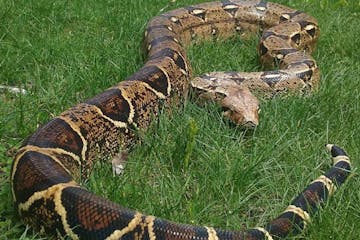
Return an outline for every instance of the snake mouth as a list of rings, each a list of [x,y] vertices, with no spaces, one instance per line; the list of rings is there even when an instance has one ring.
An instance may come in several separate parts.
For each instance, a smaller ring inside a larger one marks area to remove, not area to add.
[[[221,106],[221,109],[223,113],[227,112],[231,112],[231,109],[229,107],[225,106]]]
[[[254,120],[247,118],[242,114],[234,111],[227,107],[222,106],[222,115],[227,119],[233,124],[238,127],[240,127],[244,129],[255,129],[258,125],[258,123]]]
[[[244,127],[248,129],[255,129],[256,128],[258,124],[254,123],[256,122],[250,121],[248,121],[243,124],[241,125]]]

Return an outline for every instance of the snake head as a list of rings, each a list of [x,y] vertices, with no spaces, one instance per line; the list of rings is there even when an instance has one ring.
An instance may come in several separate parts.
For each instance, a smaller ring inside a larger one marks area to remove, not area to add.
[[[224,110],[223,115],[228,118],[237,125],[252,129],[258,125],[259,121],[259,101],[250,91],[247,87],[242,87],[240,88],[231,88],[221,102],[221,106],[222,106]]]

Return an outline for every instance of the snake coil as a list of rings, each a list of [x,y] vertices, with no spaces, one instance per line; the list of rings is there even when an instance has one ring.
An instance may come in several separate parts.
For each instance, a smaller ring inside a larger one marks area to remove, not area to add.
[[[112,157],[131,143],[135,138],[134,129],[146,129],[152,118],[158,114],[158,106],[163,102],[178,101],[186,94],[192,77],[191,68],[183,46],[198,40],[218,38],[226,38],[236,35],[246,38],[249,33],[262,32],[259,47],[260,58],[263,63],[269,65],[279,64],[279,70],[254,73],[221,73],[227,79],[236,77],[235,81],[257,91],[272,92],[313,88],[317,86],[319,79],[319,70],[314,59],[309,55],[314,49],[319,33],[317,21],[312,17],[302,12],[281,5],[260,0],[226,0],[219,2],[204,3],[167,12],[151,19],[146,28],[144,40],[148,58],[143,67],[125,80],[94,97],[67,110],[51,120],[39,129],[23,143],[14,160],[11,173],[12,192],[15,205],[23,221],[44,232],[53,233],[75,239],[192,239],[196,240],[237,239],[251,239],[255,240],[281,238],[300,231],[304,228],[310,217],[336,188],[346,180],[350,170],[350,162],[345,152],[335,145],[328,145],[335,164],[323,175],[311,183],[288,207],[281,215],[263,228],[254,228],[244,232],[219,230],[214,228],[179,224],[130,210],[93,194],[82,187],[75,181],[81,177],[87,177],[94,164],[95,159]],[[213,82],[215,73],[202,77]],[[194,81],[192,86],[205,89]]]

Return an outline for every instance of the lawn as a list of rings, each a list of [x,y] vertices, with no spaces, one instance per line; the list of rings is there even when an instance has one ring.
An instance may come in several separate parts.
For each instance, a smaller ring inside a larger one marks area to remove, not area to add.
[[[353,0],[274,0],[280,3],[302,10],[316,17],[320,23],[321,35],[317,49],[313,55],[321,69],[321,84],[317,91],[305,96],[285,96],[261,101],[261,122],[255,131],[244,131],[223,120],[219,109],[214,103],[201,107],[189,100],[175,110],[164,112],[130,154],[125,174],[121,177],[112,178],[110,163],[99,163],[88,181],[83,183],[92,191],[131,208],[160,217],[183,223],[204,224],[227,229],[243,229],[256,226],[263,226],[281,212],[303,187],[325,171],[331,164],[329,155],[323,147],[326,142],[335,143],[345,148],[352,160],[354,169],[352,177],[326,205],[325,209],[315,216],[304,234],[290,239],[358,239],[360,235],[360,181],[357,170],[360,154],[360,50],[359,46],[360,20],[360,2]],[[0,239],[41,239],[22,224],[13,207],[8,178],[13,156],[23,140],[50,119],[75,104],[93,96],[125,78],[141,67],[144,61],[141,49],[141,41],[146,22],[152,17],[164,11],[199,2],[194,0],[172,1],[167,0],[79,1],[22,1],[0,0],[0,85],[14,86],[25,89],[27,93],[23,95],[0,90],[0,235]],[[244,42],[234,39],[215,43],[211,42],[192,46],[187,50],[196,75],[215,70],[257,71],[261,69],[256,53],[256,39]]]

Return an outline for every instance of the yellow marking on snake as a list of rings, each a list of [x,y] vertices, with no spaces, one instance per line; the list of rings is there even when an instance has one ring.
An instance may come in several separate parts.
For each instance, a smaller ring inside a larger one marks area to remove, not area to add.
[[[196,15],[201,14],[202,14],[206,11],[202,9],[195,9],[191,12]]]
[[[101,109],[94,105],[92,105],[95,110],[96,108],[96,110],[102,117],[110,122],[116,126],[116,127],[121,128],[125,128],[127,127],[127,123],[119,121],[116,121],[112,119],[111,118],[106,116],[101,110]]]
[[[22,152],[21,152],[22,150],[27,148],[27,146],[24,147],[19,149],[17,154],[14,160],[13,165],[13,169],[11,173],[11,182],[13,182],[14,178],[17,168],[19,161],[19,159],[23,156],[26,151]]]
[[[239,7],[236,5],[227,5],[223,8],[226,10],[231,10],[236,9]]]
[[[282,17],[288,20],[290,19],[290,15],[288,14],[283,14]]]
[[[333,159],[333,165],[335,165],[340,162],[342,161],[348,163],[350,166],[351,164],[349,157],[345,156],[341,156],[343,155],[331,158]]]
[[[326,147],[329,152],[331,152],[331,150],[334,145],[332,144],[326,144]]]
[[[80,157],[73,153],[65,150],[61,148],[47,148],[39,147],[31,145],[27,145],[22,149],[26,149],[26,151],[35,151],[45,154],[43,155],[48,155],[52,158],[54,158],[54,160],[66,170],[69,172],[65,167],[56,157],[51,154],[53,152],[55,152],[59,154],[63,154],[68,155],[77,162],[78,165],[81,165]]]
[[[17,167],[19,160],[23,154],[22,152],[21,154],[17,155],[14,160],[13,165],[13,169],[11,173],[11,184],[13,184],[14,180],[14,176],[16,172],[17,168]],[[11,187],[12,195],[15,203],[17,201],[14,187],[13,186]],[[21,150],[20,148],[19,150]]]
[[[312,183],[319,182],[323,183],[327,189],[330,196],[336,191],[336,187],[333,183],[331,179],[330,179],[324,175],[321,175],[321,176],[312,182]]]
[[[308,222],[312,221],[311,220],[309,213],[299,207],[298,207],[294,205],[289,205],[284,212],[284,213],[287,212],[292,212],[301,217],[305,222],[305,224]]]
[[[134,116],[135,114],[135,110],[130,98],[127,96],[126,91],[127,90],[125,90],[120,86],[117,88],[120,90],[121,94],[121,96],[125,99],[129,106],[130,110],[129,112],[128,123],[131,124],[133,123]]]
[[[253,228],[255,229],[262,232],[262,234],[263,232],[266,238],[266,240],[273,240],[273,239],[269,232],[265,229],[261,227],[255,227],[257,228]]]
[[[81,133],[79,126],[78,126],[71,121],[68,117],[62,116],[58,116],[58,118],[63,120],[69,125],[72,130],[76,132],[76,133],[80,138],[83,144],[83,146],[81,152],[81,159],[85,161],[86,159],[86,154],[88,147],[88,143],[87,141]],[[94,105],[89,105],[92,106]]]
[[[61,183],[54,185],[50,187],[45,190],[36,192],[30,197],[29,197],[27,201],[23,203],[19,203],[18,208],[19,210],[24,211],[28,211],[30,206],[36,201],[43,198],[49,198],[55,194],[59,189],[63,189],[63,188],[71,186],[72,187],[79,187],[79,186],[75,181],[71,181],[67,183]]]
[[[163,67],[154,65],[155,67],[159,68],[166,77],[168,87],[167,88],[167,96],[169,96],[171,92],[171,84],[169,76],[167,72]],[[166,97],[165,95],[159,92],[158,93],[157,96],[160,98],[165,99]],[[175,61],[171,58],[170,58],[173,63]],[[155,92],[157,92],[154,88],[153,90]],[[149,85],[148,85],[149,87],[151,86]]]
[[[145,222],[146,224],[148,229],[149,239],[152,240],[156,240],[156,236],[154,232],[154,229],[153,229],[155,217],[153,216],[148,216],[145,218]]]
[[[175,17],[171,17],[170,20],[175,23],[179,20],[179,19]]]
[[[148,83],[142,82],[138,82],[140,83],[147,89],[154,93],[157,97],[161,99],[165,99],[166,97],[163,93],[159,92],[155,89],[151,87]],[[166,75],[167,77],[168,79],[168,75]],[[170,90],[171,92],[171,89]]]
[[[308,31],[313,29],[316,27],[314,25],[310,24],[306,26],[305,27],[304,29]]]
[[[64,230],[68,236],[75,240],[79,239],[79,238],[72,230],[70,226],[67,221],[67,212],[63,205],[62,204],[61,196],[63,189],[65,189],[67,187],[74,187],[73,185],[63,184],[59,187],[60,188],[54,190],[54,198],[55,208],[56,212],[60,215]],[[69,214],[74,214],[70,212],[69,212]],[[76,187],[79,187],[77,184]]]
[[[137,212],[134,216],[134,217],[129,223],[126,227],[120,230],[115,230],[110,236],[105,239],[107,240],[116,240],[120,239],[123,235],[132,231],[141,223],[142,219],[142,214],[141,214]]]
[[[216,232],[214,228],[210,227],[205,227],[207,230],[208,236],[208,240],[217,240],[219,239]]]
[[[257,10],[261,11],[265,11],[267,9],[264,7],[256,7]]]

